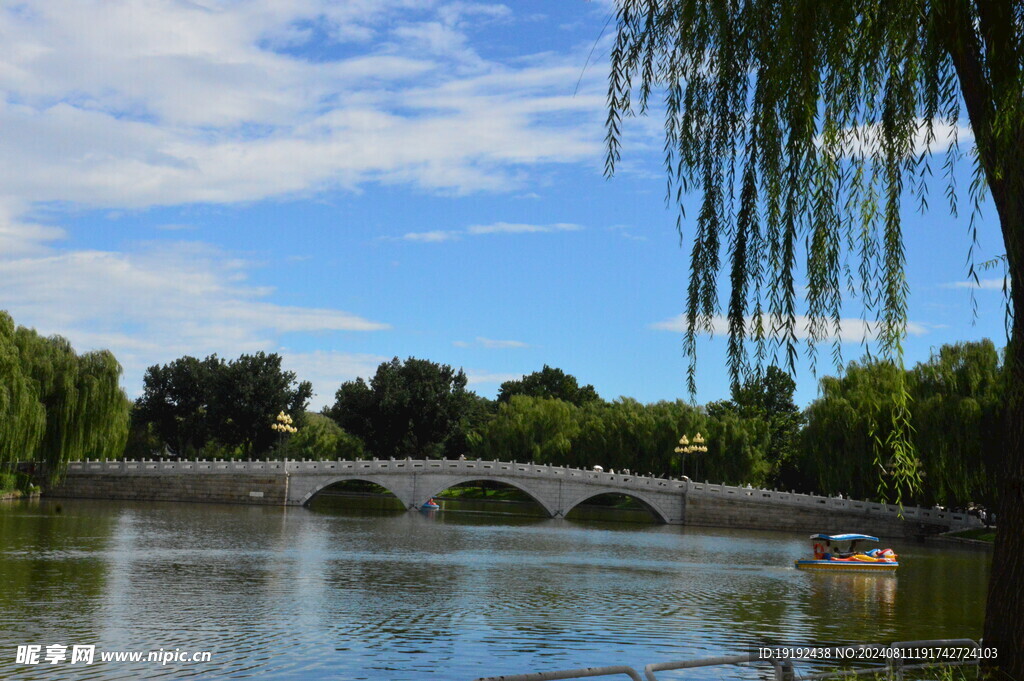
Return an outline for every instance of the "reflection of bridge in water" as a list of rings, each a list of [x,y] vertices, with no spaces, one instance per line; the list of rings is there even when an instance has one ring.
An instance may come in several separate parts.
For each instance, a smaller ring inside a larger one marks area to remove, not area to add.
[[[888,536],[910,536],[975,526],[980,522],[966,515],[927,509],[904,507],[873,502],[663,479],[636,475],[513,462],[470,460],[421,460],[357,461],[90,461],[69,463],[68,475],[62,485],[46,491],[51,496],[89,498],[217,502],[299,506],[307,504],[318,492],[338,483],[357,480],[375,483],[392,493],[408,510],[419,509],[427,500],[456,485],[480,481],[500,483],[519,489],[536,502],[549,516],[558,519],[586,500],[608,493],[633,497],[663,523],[776,530],[826,532],[856,531]]]

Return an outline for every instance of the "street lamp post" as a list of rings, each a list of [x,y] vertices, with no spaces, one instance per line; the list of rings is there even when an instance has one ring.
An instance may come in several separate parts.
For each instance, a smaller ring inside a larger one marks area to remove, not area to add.
[[[679,444],[674,451],[681,455],[681,474],[685,479],[685,458],[686,454],[694,453],[704,453],[708,451],[705,440],[699,432],[697,432],[691,444],[685,433],[680,439]]]
[[[284,458],[284,439],[287,434],[293,434],[297,432],[297,428],[293,426],[293,418],[287,414],[282,410],[277,416],[275,422],[271,425],[271,429],[275,431],[279,434],[279,457]]]
[[[689,440],[685,434],[679,439],[679,445],[675,447],[674,452],[681,455],[681,477],[685,478],[685,456],[689,449]]]

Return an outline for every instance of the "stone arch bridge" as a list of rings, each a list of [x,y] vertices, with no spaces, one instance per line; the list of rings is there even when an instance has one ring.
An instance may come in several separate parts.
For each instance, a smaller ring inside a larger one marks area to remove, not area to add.
[[[426,501],[453,486],[468,482],[483,481],[502,483],[519,489],[539,504],[550,517],[563,517],[573,508],[588,499],[607,493],[625,494],[642,503],[660,522],[678,524],[684,520],[686,482],[638,476],[511,462],[458,460],[399,461],[326,462],[304,462],[305,471],[292,471],[288,497],[288,504],[305,505],[319,491],[336,483],[351,480],[362,480],[375,483],[391,492],[410,510],[420,508]]]
[[[981,521],[964,514],[864,501],[693,482],[525,463],[473,460],[404,460],[350,461],[233,461],[209,460],[72,462],[62,484],[44,491],[44,495],[58,497],[235,503],[289,506],[304,506],[320,491],[341,481],[362,480],[377,484],[393,493],[409,510],[419,509],[428,499],[457,484],[476,481],[492,481],[518,488],[536,501],[550,517],[560,518],[584,501],[601,494],[614,493],[630,496],[648,508],[657,520],[663,523],[801,532],[861,532],[884,536],[917,536],[977,526]]]

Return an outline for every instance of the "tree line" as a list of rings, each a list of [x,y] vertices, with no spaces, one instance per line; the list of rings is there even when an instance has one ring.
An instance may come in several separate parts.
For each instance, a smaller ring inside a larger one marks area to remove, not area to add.
[[[372,379],[347,382],[337,391],[334,404],[323,411],[343,434],[358,441],[358,449],[367,456],[501,459],[584,467],[601,467],[675,477],[684,474],[701,480],[861,498],[880,498],[893,471],[876,466],[876,446],[890,435],[872,424],[892,424],[900,370],[891,362],[873,357],[849,364],[841,376],[821,378],[820,396],[802,411],[793,402],[795,383],[787,373],[772,365],[733,388],[731,398],[697,406],[682,400],[644,404],[626,396],[607,402],[589,385],[580,385],[576,378],[548,365],[520,380],[505,382],[493,402],[467,390],[465,374],[448,366],[413,358],[401,363],[397,358],[381,365]],[[995,499],[994,463],[1003,445],[999,423],[1005,380],[1002,359],[991,340],[946,345],[902,376],[910,392],[912,436],[922,478],[922,489],[906,502],[957,506],[972,501],[992,506]],[[701,432],[709,451],[690,455],[675,451],[681,434],[693,437]],[[317,454],[331,456],[331,449],[321,449]]]
[[[313,387],[283,368],[279,354],[258,352],[233,359],[185,357],[146,369],[142,395],[132,404],[119,386],[121,367],[107,351],[77,354],[63,337],[43,337],[0,312],[0,460],[3,487],[13,485],[13,462],[37,462],[58,477],[68,461],[86,458],[216,457],[223,458],[470,458],[514,460],[587,468],[595,465],[646,474],[864,498],[879,498],[890,472],[876,462],[877,443],[886,441],[899,382],[909,386],[913,443],[923,484],[913,503],[958,506],[970,501],[994,506],[996,461],[1005,447],[1001,428],[1006,378],[1001,354],[989,340],[942,346],[929,360],[903,372],[890,362],[873,357],[850,363],[841,376],[821,378],[819,397],[802,411],[794,403],[795,382],[774,365],[733,387],[731,398],[698,406],[682,400],[645,404],[625,396],[609,401],[568,373],[550,366],[502,385],[494,401],[471,392],[464,371],[419,358],[383,362],[372,377],[342,383],[332,404],[316,414],[307,410]],[[676,451],[682,434],[692,438],[700,432],[709,451],[690,455]],[[286,435],[271,428],[282,411],[293,418],[298,432]]]
[[[998,426],[1005,382],[1001,353],[988,341],[943,346],[928,360],[903,373],[893,363],[873,357],[850,363],[841,376],[821,378],[819,397],[802,411],[794,403],[795,382],[787,373],[772,365],[733,387],[731,398],[698,406],[682,400],[645,404],[625,396],[609,401],[571,375],[550,366],[502,385],[494,401],[469,391],[463,370],[418,358],[383,362],[372,377],[342,383],[332,404],[318,414],[304,411],[311,389],[281,369],[277,355],[244,356],[233,362],[187,358],[147,371],[144,395],[135,403],[129,456],[151,456],[155,446],[172,455],[337,458],[475,458],[525,461],[588,468],[592,466],[669,477],[687,476],[694,479],[861,498],[879,498],[892,471],[877,466],[876,451],[890,434],[875,424],[893,424],[894,393],[901,380],[909,386],[913,441],[923,482],[921,490],[907,502],[956,506],[972,501],[989,505],[994,502],[994,461],[1003,446]],[[269,427],[281,409],[297,418],[298,433],[282,439]],[[709,451],[690,455],[676,451],[681,435],[693,438],[700,432]]]
[[[902,378],[910,396],[910,435],[917,457],[915,464],[922,476],[921,490],[914,498],[919,503],[959,506],[970,500],[992,507],[996,499],[998,459],[1005,452],[1004,399],[1008,377],[1000,354],[990,340],[942,346],[930,359],[904,372]],[[892,397],[902,372],[893,363],[877,359],[850,363],[842,376],[821,379],[821,396],[805,410],[806,424],[800,433],[798,469],[802,484],[830,492],[841,491],[860,498],[878,496],[880,479],[883,486],[890,475],[891,461],[884,461],[881,471],[875,462],[875,442],[885,442],[896,405]]]

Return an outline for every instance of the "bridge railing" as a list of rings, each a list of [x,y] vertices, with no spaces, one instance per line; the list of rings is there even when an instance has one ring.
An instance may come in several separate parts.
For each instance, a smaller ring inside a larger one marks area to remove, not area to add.
[[[889,516],[895,518],[902,512],[903,518],[923,521],[970,526],[981,524],[979,520],[967,514],[919,507],[905,506],[901,509],[898,505],[885,503],[770,490],[703,483],[690,483],[689,494],[696,496],[734,498],[741,501],[776,503],[788,503],[806,508]]]

